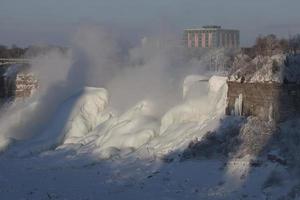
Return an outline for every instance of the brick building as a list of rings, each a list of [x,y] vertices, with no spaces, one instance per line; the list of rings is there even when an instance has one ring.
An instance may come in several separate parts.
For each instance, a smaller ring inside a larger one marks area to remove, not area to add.
[[[221,26],[204,26],[201,28],[185,29],[184,32],[184,42],[186,47],[189,48],[196,48],[194,49],[201,48],[239,48],[240,41],[239,30],[236,30],[222,29]]]

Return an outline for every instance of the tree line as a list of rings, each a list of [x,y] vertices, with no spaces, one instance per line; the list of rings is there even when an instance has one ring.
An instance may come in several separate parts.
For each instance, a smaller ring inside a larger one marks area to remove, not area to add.
[[[243,52],[253,58],[254,57],[258,55],[266,56],[270,56],[283,53],[286,54],[300,54],[300,34],[295,35],[290,37],[289,39],[283,38],[279,38],[275,35],[273,34],[269,34],[271,35],[257,37],[255,43],[252,47],[248,48],[243,48]]]
[[[27,50],[27,48],[22,48],[15,45],[13,45],[10,47],[8,47],[4,45],[0,45],[0,58],[22,58],[25,54],[25,53]]]
[[[63,54],[67,52],[68,48],[64,47],[57,46],[51,45],[34,45],[24,48],[19,47],[15,45],[13,45],[10,47],[8,47],[4,45],[0,45],[0,58],[31,58],[41,54],[45,54],[50,51],[57,51]]]

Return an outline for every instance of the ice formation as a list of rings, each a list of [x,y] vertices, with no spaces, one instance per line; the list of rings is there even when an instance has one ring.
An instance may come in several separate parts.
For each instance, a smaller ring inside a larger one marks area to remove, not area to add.
[[[206,81],[209,79],[205,76],[199,75],[189,75],[191,76],[187,76],[184,80],[183,85],[183,97],[184,99],[188,97],[187,96],[189,92],[193,86],[198,85],[197,82]]]
[[[91,131],[100,123],[108,117],[103,111],[105,109],[108,102],[108,95],[106,90],[102,88],[85,88],[64,102],[61,105],[50,123],[45,127],[45,131],[27,140],[23,143],[20,146],[21,151],[17,153],[20,155],[25,155],[37,153],[50,149],[54,149],[60,145],[67,143],[73,143],[87,134]]]
[[[234,110],[234,115],[237,116],[241,116],[242,114],[242,108],[243,100],[243,96],[242,94],[238,94],[240,95],[235,99]]]
[[[172,108],[163,115],[161,119],[152,113],[153,105],[148,100],[144,100],[138,103],[124,113],[119,113],[110,107],[108,91],[102,88],[85,88],[62,103],[51,122],[43,132],[15,146],[13,150],[19,152],[18,154],[22,156],[55,149],[73,148],[78,153],[90,152],[94,156],[102,158],[110,158],[128,152],[145,152],[145,148],[149,152],[156,154],[165,154],[180,148],[184,148],[193,138],[201,138],[207,131],[216,127],[218,123],[218,119],[224,114],[227,88],[226,83],[227,78],[214,76],[207,81],[202,76],[188,76],[184,82],[184,94],[185,100],[180,104]],[[191,95],[186,96],[187,92]],[[148,156],[143,153],[142,156]]]

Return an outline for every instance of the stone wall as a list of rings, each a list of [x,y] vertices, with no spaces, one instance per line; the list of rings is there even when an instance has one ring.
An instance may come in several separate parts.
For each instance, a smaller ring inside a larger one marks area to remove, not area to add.
[[[241,106],[241,110],[240,114],[244,116],[251,116],[249,115],[257,116],[264,120],[274,119],[277,121],[282,121],[288,118],[300,114],[300,85],[294,84],[265,83],[245,83],[233,82],[229,81],[228,84],[227,105],[226,112],[228,115],[232,115],[236,113],[237,106],[236,102],[240,95],[242,97]]]

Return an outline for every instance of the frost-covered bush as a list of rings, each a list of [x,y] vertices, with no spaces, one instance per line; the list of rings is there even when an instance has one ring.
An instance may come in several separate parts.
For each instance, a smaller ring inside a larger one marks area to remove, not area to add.
[[[284,83],[284,81],[295,82],[299,81],[300,75],[300,55],[293,55],[279,54],[271,56],[263,56],[259,55],[252,59],[246,55],[241,54],[235,57],[233,64],[232,70],[230,71],[229,78],[230,81],[236,81],[241,82],[241,80],[252,83],[257,82],[263,82],[274,83],[272,82],[280,83]]]
[[[196,140],[190,142],[187,149],[183,152],[181,160],[196,158],[207,158],[228,157],[232,152],[236,151],[237,146],[238,142],[237,137],[240,133],[240,129],[244,121],[242,118],[230,117],[221,120],[221,126],[215,131],[208,131],[204,137],[200,141]]]
[[[248,117],[247,121],[242,127],[239,134],[238,139],[240,141],[240,145],[237,152],[236,156],[243,156],[248,154],[251,155],[257,156],[264,152],[266,150],[268,150],[273,138],[276,133],[275,125],[273,122],[269,122],[263,121],[256,117]]]
[[[224,120],[222,125],[215,131],[211,132],[207,132],[205,136],[199,141],[192,141],[182,155],[182,160],[194,158],[205,158],[228,157],[226,158],[235,157],[243,157],[247,155],[255,156],[259,156],[263,153],[268,151],[273,141],[274,136],[276,133],[275,125],[273,122],[269,122],[263,121],[256,117],[248,117],[247,119],[239,118],[232,119],[228,119]]]
[[[236,50],[220,48],[216,49],[198,49],[193,51],[192,54],[193,59],[192,60],[194,65],[196,64],[206,71],[223,72],[228,72],[232,66],[233,61],[235,56],[238,52],[237,50]]]

